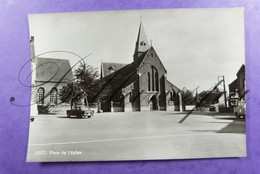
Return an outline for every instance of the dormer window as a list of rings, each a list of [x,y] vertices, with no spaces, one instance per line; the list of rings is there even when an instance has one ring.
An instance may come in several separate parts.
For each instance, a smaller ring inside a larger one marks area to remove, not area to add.
[[[143,40],[142,42],[140,42],[141,47],[142,46],[146,46],[146,44]]]
[[[114,69],[111,65],[108,69],[108,70],[113,71],[114,71]]]

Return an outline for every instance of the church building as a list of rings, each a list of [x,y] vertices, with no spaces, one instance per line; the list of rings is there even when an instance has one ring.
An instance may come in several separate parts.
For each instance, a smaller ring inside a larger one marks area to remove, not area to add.
[[[150,45],[146,36],[142,23],[140,23],[136,44],[132,63],[128,64],[111,63],[103,62],[101,64],[101,82],[100,91],[96,95],[95,101],[99,103],[99,108],[104,112],[129,112],[134,111],[171,110],[179,111],[181,100],[180,91],[177,87],[167,80],[167,71],[152,45]]]

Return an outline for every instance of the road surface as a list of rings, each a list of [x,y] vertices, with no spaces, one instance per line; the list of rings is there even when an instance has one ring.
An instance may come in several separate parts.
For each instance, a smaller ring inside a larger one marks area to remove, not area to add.
[[[172,159],[199,158],[224,157],[237,157],[246,156],[245,120],[242,119],[238,120],[234,116],[226,114],[194,112],[182,123],[178,123],[185,115],[185,113],[157,111],[151,112],[108,113],[95,114],[92,118],[88,119],[68,118],[64,115],[40,115],[35,117],[35,121],[30,123],[30,129],[27,162],[52,161],[98,161],[131,160]]]

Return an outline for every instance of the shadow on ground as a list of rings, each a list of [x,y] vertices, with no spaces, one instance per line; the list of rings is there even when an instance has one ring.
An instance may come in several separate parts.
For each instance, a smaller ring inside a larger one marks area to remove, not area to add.
[[[220,116],[218,115],[225,116],[234,116],[234,113],[226,112],[227,113],[212,112],[204,111],[206,112],[196,111],[184,111],[182,112],[177,112],[169,113],[169,115],[184,115],[189,114],[194,115],[205,116],[203,115],[210,116]]]
[[[232,121],[237,120],[239,120],[237,118],[233,116],[234,117],[215,117],[216,119],[225,120],[234,120]],[[241,119],[241,121],[242,121],[242,120]]]
[[[220,130],[190,130],[193,132],[207,132],[224,133],[230,133],[245,134],[246,132],[245,122],[242,120],[234,120],[225,127]],[[209,122],[209,124],[212,123],[216,123],[218,124],[222,122]]]
[[[72,117],[62,116],[57,117],[55,118],[61,118],[66,119],[64,118],[69,119],[88,119],[88,117],[84,118]]]
[[[216,133],[238,133],[245,134],[246,132],[246,130],[245,121],[241,120],[235,120],[233,121],[225,127]]]

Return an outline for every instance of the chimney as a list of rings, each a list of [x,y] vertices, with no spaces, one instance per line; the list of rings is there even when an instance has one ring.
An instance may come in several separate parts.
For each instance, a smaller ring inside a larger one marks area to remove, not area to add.
[[[34,41],[34,36],[31,36],[30,42],[31,56],[31,61],[34,62],[35,62],[35,54]]]

